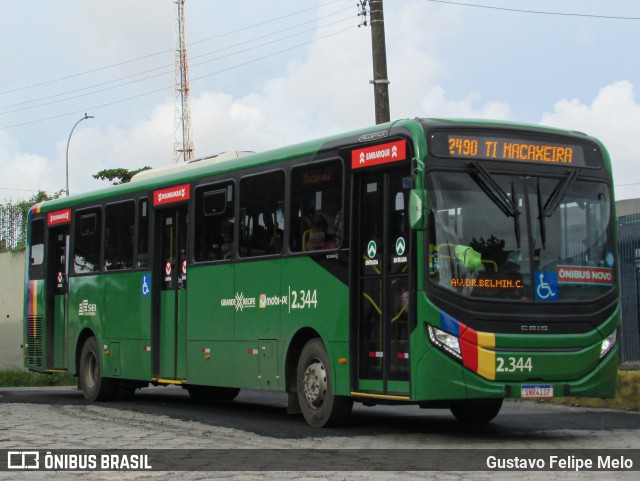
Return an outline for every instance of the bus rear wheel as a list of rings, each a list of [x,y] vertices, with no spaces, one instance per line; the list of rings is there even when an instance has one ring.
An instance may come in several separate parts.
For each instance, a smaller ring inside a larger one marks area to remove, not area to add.
[[[335,396],[333,392],[329,358],[325,347],[320,339],[316,338],[307,342],[302,350],[297,367],[297,391],[300,408],[305,419],[311,426],[318,427],[336,426],[342,424],[348,417],[353,407],[353,400],[347,397]]]
[[[80,387],[86,400],[90,402],[101,401],[113,400],[117,393],[118,386],[110,380],[103,377],[102,367],[100,360],[100,354],[95,337],[90,337],[85,342],[80,356],[79,367],[79,375]]]
[[[463,401],[451,405],[450,410],[457,420],[466,424],[482,424],[487,423],[494,419],[498,414],[503,404],[503,399],[485,399],[483,400],[475,400]]]

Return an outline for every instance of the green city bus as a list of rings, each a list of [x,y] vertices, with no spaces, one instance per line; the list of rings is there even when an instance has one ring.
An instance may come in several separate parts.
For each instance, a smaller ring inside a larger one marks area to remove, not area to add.
[[[131,397],[136,389],[150,385],[179,385],[197,400],[233,400],[242,388],[287,392],[289,413],[302,413],[311,426],[334,426],[347,419],[353,404],[416,404],[424,408],[447,408],[462,422],[488,422],[498,414],[504,399],[571,396],[614,397],[617,376],[620,309],[614,202],[610,160],[602,143],[582,133],[514,123],[417,118],[395,122],[261,153],[232,153],[145,172],[125,184],[36,204],[29,213],[24,318],[24,356],[26,368],[40,372],[66,371],[78,377],[78,387],[89,402]]]

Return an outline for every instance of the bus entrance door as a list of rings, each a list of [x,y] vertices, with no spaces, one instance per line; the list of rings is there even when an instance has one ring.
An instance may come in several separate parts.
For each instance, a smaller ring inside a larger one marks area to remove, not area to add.
[[[154,295],[155,307],[153,336],[154,342],[153,350],[155,354],[153,371],[156,377],[162,379],[178,380],[186,378],[186,326],[187,250],[187,206],[165,208],[156,212],[156,239],[160,244],[156,252],[159,252],[155,268],[161,282],[153,284],[160,287],[159,295]]]
[[[66,349],[65,336],[67,320],[68,298],[68,278],[69,266],[68,262],[69,242],[69,225],[48,228],[49,232],[47,271],[47,305],[46,309],[47,315],[46,337],[47,355],[47,368],[51,370],[65,369]]]
[[[356,203],[354,219],[356,223],[353,251],[357,273],[352,293],[352,302],[356,319],[355,326],[357,334],[357,357],[358,361],[355,390],[361,393],[406,398],[410,392],[409,332],[411,311],[409,301],[410,278],[411,240],[408,216],[408,199],[411,186],[411,175],[402,169],[389,172],[365,173],[356,177],[354,198]]]

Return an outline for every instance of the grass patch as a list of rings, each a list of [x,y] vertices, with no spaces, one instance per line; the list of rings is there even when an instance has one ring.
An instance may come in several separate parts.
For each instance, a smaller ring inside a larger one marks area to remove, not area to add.
[[[77,384],[76,378],[70,374],[64,373],[60,373],[44,374],[31,372],[17,368],[11,369],[0,369],[0,387],[36,387],[59,386],[73,386]]]

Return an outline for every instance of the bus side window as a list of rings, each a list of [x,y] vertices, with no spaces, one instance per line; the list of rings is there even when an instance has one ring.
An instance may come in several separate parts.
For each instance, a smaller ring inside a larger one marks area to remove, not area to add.
[[[149,258],[148,254],[149,238],[149,216],[148,199],[143,197],[138,204],[138,219],[137,230],[138,234],[137,249],[137,268],[149,268]]]
[[[234,185],[230,182],[201,187],[196,190],[195,233],[195,241],[194,258],[196,262],[227,260],[231,259],[233,251],[235,216]]]
[[[135,201],[128,201],[107,205],[105,209],[105,251],[104,264],[105,270],[119,270],[132,268],[133,264],[134,236],[135,212]]]
[[[243,178],[240,185],[240,205],[241,211],[240,240],[239,244],[241,257],[250,257],[278,254],[282,252],[285,224],[284,207],[285,185],[285,176],[282,170]]]
[[[30,279],[44,279],[44,246],[45,230],[44,219],[37,219],[32,222],[31,226],[29,246],[30,244],[29,259],[29,275]]]
[[[97,272],[99,268],[101,245],[101,208],[97,207],[76,212],[75,217],[74,242],[74,273],[82,273]]]
[[[291,187],[292,191],[290,216],[291,222],[290,249],[294,252],[320,250],[337,248],[341,246],[343,237],[342,186],[342,163],[336,159],[332,161],[301,166],[293,169]]]

